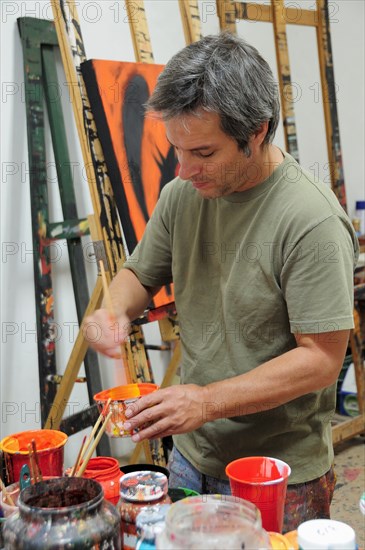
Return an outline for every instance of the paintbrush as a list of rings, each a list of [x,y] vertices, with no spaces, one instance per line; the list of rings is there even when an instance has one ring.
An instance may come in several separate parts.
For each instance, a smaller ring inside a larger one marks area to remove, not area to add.
[[[35,460],[34,462],[33,449],[31,443],[29,443],[27,447],[28,448],[29,456],[30,475],[31,479],[31,483],[33,484],[37,482],[36,473]]]
[[[75,475],[77,476],[75,477],[82,477],[83,474],[93,453],[101,438],[103,434],[112,415],[112,411],[110,411],[104,421],[93,443],[88,450],[84,459],[79,469]]]
[[[117,320],[115,313],[107,280],[103,262],[101,259],[99,263],[102,280],[103,286],[104,296],[107,309],[110,317],[113,322],[116,322]],[[125,344],[121,344],[120,349],[121,347],[121,352],[124,366],[125,378],[127,384],[132,384],[132,379],[131,374],[129,368],[129,364],[127,355],[125,347]]]
[[[34,461],[35,463],[36,477],[36,481],[43,481],[43,477],[41,471],[39,463],[38,454],[37,450],[36,443],[35,439],[32,439],[31,443],[32,447]]]
[[[13,500],[11,496],[7,491],[5,486],[1,478],[0,479],[0,488],[2,492],[3,498],[3,502],[7,501],[9,505],[15,507],[16,505]]]
[[[93,429],[88,438],[86,444],[82,445],[81,452],[78,458],[79,465],[81,461],[94,436],[99,426],[105,417],[107,413],[109,405],[110,405],[111,399],[109,398],[105,404],[102,411],[99,416],[93,428]],[[75,463],[74,472],[70,475],[75,475],[77,468],[76,470],[77,465]]]
[[[74,476],[78,469],[81,458],[82,457],[85,444],[87,437],[86,435],[85,435],[82,441],[82,443],[75,463],[70,473],[70,477]]]

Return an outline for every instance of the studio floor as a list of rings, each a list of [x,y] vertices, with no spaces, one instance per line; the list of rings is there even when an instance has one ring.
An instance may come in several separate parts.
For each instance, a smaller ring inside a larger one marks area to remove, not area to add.
[[[365,517],[360,513],[359,502],[360,498],[365,489],[365,437],[359,436],[335,446],[335,469],[337,477],[337,483],[331,507],[331,518],[335,520],[341,521],[351,526],[356,532],[358,547],[364,549],[365,547]]]

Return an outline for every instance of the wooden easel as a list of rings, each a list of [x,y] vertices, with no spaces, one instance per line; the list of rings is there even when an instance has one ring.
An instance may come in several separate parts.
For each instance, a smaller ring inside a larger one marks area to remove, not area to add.
[[[247,2],[237,2],[229,0],[217,0],[218,13],[221,28],[236,33],[236,20],[240,19],[272,23],[274,27],[276,53],[279,75],[279,83],[284,123],[284,131],[287,151],[295,158],[299,159],[297,144],[294,108],[292,95],[289,56],[286,32],[286,24],[313,26],[316,30],[326,134],[326,138],[332,189],[346,212],[346,199],[338,121],[328,8],[328,0],[316,0],[317,10],[307,10],[296,7],[285,7],[284,0],[271,0],[271,5],[256,4]],[[349,344],[353,355],[360,415],[335,425],[332,430],[333,445],[365,431],[365,420],[364,345],[365,315],[364,306],[365,292],[363,286],[355,289],[355,307],[354,311],[355,327],[350,334]]]
[[[272,0],[270,5],[257,4],[246,2],[237,2],[229,0],[217,0],[218,15],[220,20],[220,28],[236,33],[236,20],[247,20],[272,23],[274,27],[274,33],[280,92],[281,97],[286,149],[294,158],[299,159],[297,141],[288,46],[286,31],[286,24],[310,26],[316,29],[318,51],[326,132],[326,137],[332,188],[342,206],[346,211],[346,200],[338,122],[334,75],[327,0],[316,0],[317,10],[307,10],[296,7],[285,7],[284,0]]]
[[[73,285],[77,315],[80,323],[89,300],[88,291],[84,283],[86,276],[81,236],[89,234],[89,227],[87,221],[78,219],[72,173],[70,166],[65,127],[62,111],[56,67],[55,50],[58,46],[56,33],[53,22],[29,17],[22,17],[17,20],[21,39],[23,52],[25,85],[25,101],[28,133],[29,170],[32,223],[36,316],[37,324],[38,362],[41,414],[42,426],[48,415],[56,393],[57,385],[62,378],[57,372],[56,363],[55,342],[57,335],[54,329],[54,319],[52,275],[52,260],[50,250],[53,246],[59,251],[58,239],[67,240],[71,276]],[[64,220],[53,223],[49,220],[46,151],[44,135],[45,131],[44,100],[46,104],[57,171],[57,177]],[[84,360],[88,394],[91,401],[94,394],[102,389],[97,354],[89,349]],[[87,409],[63,419],[61,428],[68,436],[78,430],[79,425],[93,425],[99,415],[97,407],[93,405]],[[110,445],[106,435],[99,443],[98,450],[101,454],[110,453]]]
[[[365,432],[365,369],[364,365],[365,345],[365,284],[355,286],[354,305],[354,317],[355,327],[350,334],[350,345],[354,366],[357,391],[357,397],[359,409],[359,415],[349,419],[344,419],[332,427],[332,434],[333,444],[335,445],[343,441]]]

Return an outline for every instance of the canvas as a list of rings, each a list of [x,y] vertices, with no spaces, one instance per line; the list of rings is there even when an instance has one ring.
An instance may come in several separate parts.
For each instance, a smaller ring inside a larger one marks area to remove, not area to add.
[[[150,116],[145,116],[145,105],[156,83],[158,76],[163,69],[163,65],[99,60],[91,60],[82,64],[82,71],[103,150],[119,213],[128,251],[132,252],[142,236],[146,225],[152,213],[164,185],[173,179],[177,173],[177,160],[172,146],[167,140],[163,123]],[[164,287],[154,298],[153,307],[160,307],[174,301],[172,285]]]

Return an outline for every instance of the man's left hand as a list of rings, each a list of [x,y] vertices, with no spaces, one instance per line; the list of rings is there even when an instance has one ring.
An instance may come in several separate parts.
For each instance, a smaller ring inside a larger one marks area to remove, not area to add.
[[[146,396],[142,397],[127,409],[126,414],[128,420],[124,425],[125,429],[140,429],[139,433],[131,437],[134,442],[138,442],[147,439],[161,438],[169,435],[189,432],[194,430],[201,426],[204,422],[203,417],[203,408],[204,404],[205,388],[192,384],[176,385],[158,390]]]

